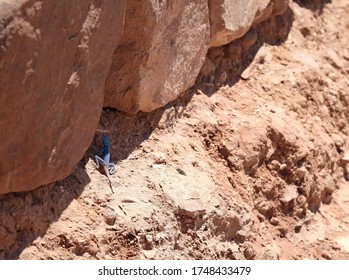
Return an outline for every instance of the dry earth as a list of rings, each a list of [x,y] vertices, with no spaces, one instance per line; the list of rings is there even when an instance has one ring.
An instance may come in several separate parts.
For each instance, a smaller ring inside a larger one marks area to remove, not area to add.
[[[300,0],[292,4],[286,14],[257,26],[241,39],[223,47],[211,48],[195,87],[173,103],[152,113],[140,113],[136,116],[129,116],[107,108],[103,112],[100,123],[101,128],[108,130],[111,138],[112,158],[117,164],[113,181],[115,194],[111,193],[107,178],[94,167],[94,157],[101,145],[101,133],[97,132],[93,143],[71,176],[60,182],[29,192],[8,194],[0,197],[0,218],[1,258],[10,259],[349,259],[349,181],[345,158],[348,151],[349,89],[349,3],[345,0],[328,2],[316,1],[309,7]],[[270,35],[270,26],[279,33]]]

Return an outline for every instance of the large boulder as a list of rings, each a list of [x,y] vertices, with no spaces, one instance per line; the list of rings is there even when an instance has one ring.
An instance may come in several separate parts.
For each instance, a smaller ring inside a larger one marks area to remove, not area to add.
[[[243,36],[248,31],[255,20],[261,21],[266,19],[272,14],[272,4],[270,0],[209,0],[209,7],[211,30],[211,34],[210,47],[218,47],[230,43],[230,42]]]
[[[128,0],[126,13],[125,30],[122,37],[122,41],[114,53],[113,62],[105,86],[105,107],[112,107],[131,114],[135,114],[139,111],[149,112],[158,108],[177,98],[180,94],[193,85],[205,59],[208,47],[210,32],[208,9],[208,1],[186,0],[170,0],[166,1],[156,0]]]
[[[10,192],[25,191],[63,178],[70,174],[74,165],[80,160],[91,142],[98,123],[103,104],[103,87],[111,62],[112,55],[121,36],[126,5],[126,0],[111,1],[107,0],[94,1],[90,0],[79,1],[63,0],[28,1],[22,0],[0,0],[0,140],[0,194]]]

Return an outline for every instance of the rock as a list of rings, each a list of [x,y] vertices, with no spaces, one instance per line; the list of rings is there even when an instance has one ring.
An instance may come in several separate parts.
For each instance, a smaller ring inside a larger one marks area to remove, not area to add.
[[[287,170],[288,167],[287,164],[283,163],[284,164],[281,164],[279,169],[280,171],[284,171]]]
[[[280,248],[273,242],[272,244],[266,246],[266,250],[263,255],[262,255],[260,259],[263,260],[278,260],[280,258],[281,252]]]
[[[331,135],[331,136],[337,148],[340,148],[344,146],[345,142],[344,139],[339,135],[334,133],[332,134]]]
[[[164,153],[157,152],[159,153],[154,153],[153,155],[154,159],[154,163],[157,164],[166,164],[167,161],[166,156]]]
[[[111,226],[115,224],[116,218],[117,215],[115,211],[111,209],[110,209],[103,211],[103,216],[105,220],[105,221],[108,225],[112,225]]]
[[[273,10],[272,12],[273,16],[281,15],[286,12],[287,8],[288,8],[289,0],[272,0],[273,6]]]
[[[342,160],[345,164],[348,164],[349,162],[349,152],[345,152],[343,157]]]
[[[199,194],[195,191],[193,191],[189,193],[184,197],[178,197],[178,198],[175,202],[175,203],[178,207],[178,212],[183,215],[187,216],[191,218],[194,218],[201,214],[205,213],[205,206],[201,199],[200,200]]]
[[[244,257],[248,260],[252,260],[256,257],[256,253],[252,246],[248,246],[244,251],[243,254],[244,252]]]
[[[248,31],[255,20],[256,16],[259,17],[263,15],[263,11],[268,7],[270,0],[209,0],[211,31],[210,47],[216,47],[224,45],[234,40],[243,36]]]
[[[332,194],[336,188],[336,185],[334,179],[333,180],[332,176],[328,175],[324,178],[324,192],[330,194]]]
[[[269,3],[266,7],[262,9],[257,11],[255,18],[253,22],[253,26],[254,26],[266,20],[272,15],[273,9],[273,4],[271,3]]]
[[[241,40],[242,50],[246,53],[256,42],[258,38],[258,35],[256,30],[255,29],[251,29],[250,31],[246,33],[246,34]]]
[[[297,169],[295,173],[296,173],[297,178],[301,180],[304,179],[306,172],[307,174],[307,169],[304,167],[300,167],[302,168]]]
[[[239,240],[243,241],[245,240],[247,236],[247,232],[246,231],[241,229],[242,230],[237,231],[236,234],[236,238]]]
[[[272,217],[270,220],[270,224],[274,225],[272,226],[277,226],[279,224],[279,220],[275,217]]]
[[[144,236],[145,240],[145,250],[149,250],[153,249],[154,245],[154,241],[152,235],[148,234]]]
[[[287,203],[294,199],[295,199],[299,196],[298,195],[297,187],[293,185],[286,185],[286,186],[283,193],[282,197],[280,199],[281,202]]]
[[[250,78],[251,74],[251,66],[247,67],[241,74],[240,77],[244,80],[248,80]]]
[[[280,226],[277,228],[280,233],[280,237],[285,237],[287,235],[288,231],[288,230],[287,226]]]
[[[0,194],[11,192],[26,191],[64,178],[70,174],[74,166],[82,157],[91,142],[99,121],[103,103],[103,86],[111,63],[111,59],[122,32],[126,0],[116,1],[52,1],[0,1],[0,22],[7,24],[0,24],[0,135],[2,142],[0,146]]]
[[[332,256],[327,252],[323,252],[321,256],[326,259],[328,260],[332,259]]]
[[[209,23],[208,6],[206,1],[182,0],[177,1],[143,0],[128,0],[127,5],[125,28],[120,45],[114,53],[113,60],[105,85],[105,95],[104,106],[112,107],[133,115],[139,111],[149,112],[165,105],[176,98],[183,92],[194,84],[198,74],[204,62],[208,47],[210,30]]]
[[[272,160],[269,165],[271,170],[273,170],[278,171],[280,168],[280,162],[276,160]]]
[[[146,259],[151,260],[155,260],[155,256],[157,252],[157,250],[143,250],[143,258]]]

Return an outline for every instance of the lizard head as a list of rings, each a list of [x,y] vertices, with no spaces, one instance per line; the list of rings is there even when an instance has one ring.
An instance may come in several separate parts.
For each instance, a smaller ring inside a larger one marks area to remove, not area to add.
[[[102,135],[102,139],[104,146],[109,146],[110,144],[109,136],[107,135]]]

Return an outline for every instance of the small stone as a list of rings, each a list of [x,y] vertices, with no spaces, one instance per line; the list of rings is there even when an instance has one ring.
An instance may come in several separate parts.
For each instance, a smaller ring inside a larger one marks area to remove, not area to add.
[[[323,252],[322,255],[322,257],[328,260],[332,259],[332,257],[329,253],[325,252]]]
[[[300,206],[304,206],[307,202],[307,198],[303,195],[299,195],[297,198],[297,201]]]
[[[145,248],[146,250],[150,250],[153,249],[154,244],[153,237],[152,235],[148,234],[144,236],[145,240]]]
[[[184,176],[186,176],[186,172],[182,169],[181,168],[177,168],[176,171],[180,174]]]
[[[270,169],[275,170],[279,170],[280,168],[280,162],[276,160],[272,160],[269,165],[270,167]]]
[[[324,191],[327,193],[332,194],[336,188],[336,185],[334,179],[331,177],[333,176],[327,175],[324,180]]]
[[[157,164],[165,164],[167,161],[165,154],[161,153],[154,153],[154,163]]]
[[[260,222],[264,222],[265,220],[265,216],[261,215],[263,214],[257,213],[257,217]]]
[[[206,206],[201,199],[199,193],[195,191],[192,191],[180,197],[176,197],[174,202],[178,207],[177,213],[191,218],[195,218],[200,215],[205,213],[206,209]]]
[[[251,74],[251,66],[247,67],[241,74],[240,77],[244,80],[248,80],[250,78]]]
[[[332,134],[331,136],[332,136],[333,141],[335,144],[337,148],[339,148],[343,147],[345,143],[343,139],[340,135],[336,134]]]
[[[143,152],[148,153],[149,153],[153,150],[149,147],[143,147]]]
[[[247,260],[253,260],[255,258],[256,254],[256,253],[253,248],[249,246],[249,247],[244,250],[244,255]]]
[[[344,163],[348,164],[349,162],[349,152],[345,152],[343,157],[342,160]]]
[[[145,259],[154,260],[155,258],[156,252],[158,251],[154,250],[144,250],[143,253],[143,255]]]
[[[244,230],[240,230],[236,232],[236,237],[241,240],[245,240],[247,236],[247,232]]]
[[[265,250],[267,251],[262,255],[261,260],[277,260],[279,259],[278,255],[274,250],[268,249],[269,250]]]
[[[306,173],[307,173],[307,169],[304,167],[302,167],[296,170],[297,177],[300,179],[303,179],[304,178]]]
[[[107,224],[112,226],[115,223],[117,214],[116,213],[114,210],[108,209],[103,212],[103,214],[105,221]]]
[[[295,225],[295,233],[299,233],[303,225],[303,223],[304,222],[300,221]]]
[[[280,231],[280,236],[283,237],[285,237],[287,235],[288,231],[287,227],[281,226],[278,228],[279,233]]]
[[[270,220],[270,224],[274,225],[272,226],[277,226],[279,224],[279,220],[275,217],[272,217]]]
[[[296,187],[291,185],[287,185],[284,190],[282,197],[280,199],[281,202],[287,203],[298,197],[298,191]]]
[[[287,168],[287,164],[284,163],[280,165],[280,169],[278,170],[282,171],[285,171]]]

